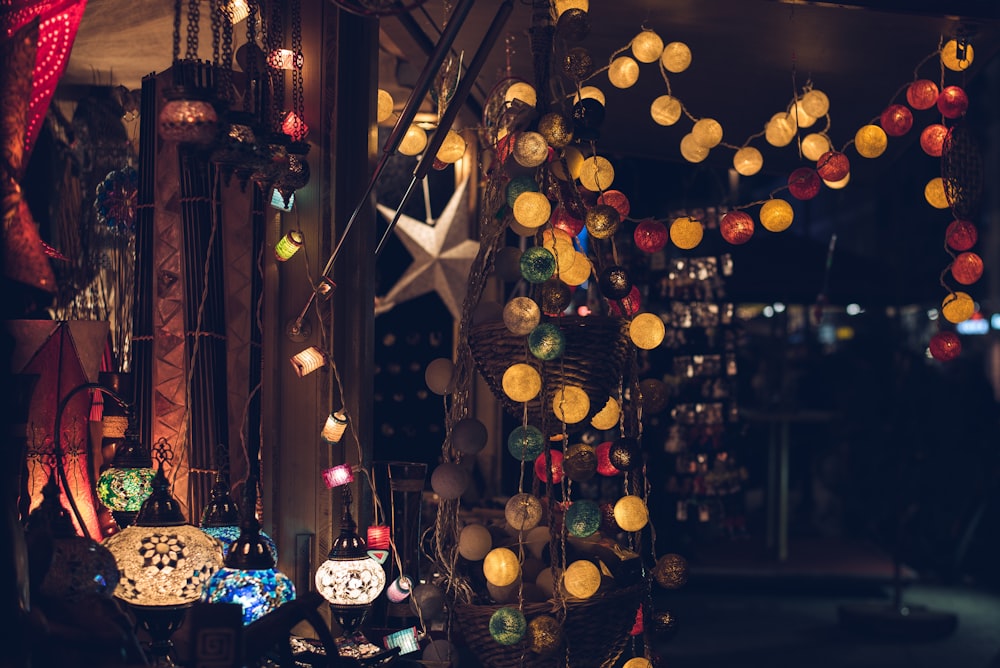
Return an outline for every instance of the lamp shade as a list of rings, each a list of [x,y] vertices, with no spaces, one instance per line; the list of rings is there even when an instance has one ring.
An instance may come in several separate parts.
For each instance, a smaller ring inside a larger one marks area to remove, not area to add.
[[[132,523],[142,504],[152,491],[152,482],[156,472],[152,467],[152,461],[149,452],[138,440],[136,432],[130,419],[125,432],[125,440],[116,450],[110,467],[104,470],[98,478],[96,489],[97,495],[102,504],[111,510],[120,528],[124,528]]]
[[[220,473],[216,478],[211,493],[211,497],[202,512],[199,525],[204,532],[222,541],[224,558],[228,557],[232,545],[242,534],[240,508],[232,497],[224,477]],[[274,540],[262,531],[258,531],[259,537],[267,547],[273,561],[277,562],[277,549]]]

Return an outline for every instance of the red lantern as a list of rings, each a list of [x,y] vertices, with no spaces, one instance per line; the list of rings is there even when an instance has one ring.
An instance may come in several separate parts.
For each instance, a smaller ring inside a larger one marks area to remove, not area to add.
[[[939,361],[949,361],[955,359],[961,352],[961,341],[956,333],[949,331],[941,331],[932,336],[929,343],[929,349],[933,358]]]
[[[608,309],[610,314],[617,317],[630,317],[638,313],[641,308],[641,295],[638,287],[634,285],[629,294],[620,300],[608,300]]]
[[[611,206],[616,209],[623,221],[627,217],[630,211],[630,202],[625,194],[618,190],[607,190],[600,195],[597,200],[597,204],[603,204]]]
[[[622,472],[612,465],[609,456],[610,449],[613,443],[608,441],[602,443],[595,447],[595,452],[597,460],[597,466],[596,470],[598,474],[609,477],[620,475]]]
[[[571,215],[562,205],[555,207],[550,219],[554,227],[562,230],[573,236],[577,236],[584,226],[584,221]]]
[[[939,89],[936,83],[927,79],[920,79],[911,83],[907,89],[906,95],[907,101],[912,108],[919,110],[924,110],[929,109],[934,106],[939,95]]]
[[[369,549],[375,549],[384,550],[389,549],[391,543],[390,536],[390,527],[386,525],[370,525],[367,530],[367,544]]]
[[[309,128],[307,124],[293,111],[289,111],[283,119],[281,128],[283,133],[288,136],[294,141],[303,141],[308,134]]]
[[[753,217],[742,211],[730,211],[723,216],[720,222],[720,232],[723,238],[729,243],[735,245],[740,245],[747,242],[752,236],[754,232],[754,222]]]
[[[636,226],[633,236],[637,247],[644,252],[652,254],[658,252],[664,248],[669,238],[669,232],[664,224],[655,220],[647,219],[642,221]]]
[[[849,174],[850,168],[850,162],[846,155],[838,151],[828,151],[822,155],[816,164],[816,171],[821,179],[828,182],[837,182],[844,178]]]
[[[971,285],[980,279],[983,273],[984,267],[982,258],[976,253],[967,251],[959,254],[952,263],[951,270],[952,275],[957,282],[963,285]]]
[[[964,115],[968,108],[969,102],[967,94],[961,87],[952,85],[947,87],[942,90],[937,100],[937,108],[944,117],[950,119],[956,119]]]
[[[793,170],[789,177],[788,182],[789,191],[792,196],[799,200],[809,200],[815,197],[819,193],[821,186],[821,181],[816,171],[811,168],[804,167]]]
[[[976,228],[971,222],[964,220],[956,219],[947,227],[945,236],[947,245],[952,249],[958,251],[966,251],[973,247],[977,241],[978,237],[978,233]]]
[[[947,127],[942,124],[933,124],[928,126],[921,132],[920,141],[921,147],[926,154],[932,157],[941,157],[942,154],[944,141],[948,133]]]
[[[554,449],[550,449],[551,463],[551,482],[554,484],[560,484],[564,475],[562,463],[563,459],[563,455],[561,451]],[[534,460],[534,471],[537,478],[544,483],[548,482],[547,465],[545,452],[544,452]]]
[[[913,122],[913,118],[912,113],[908,107],[898,104],[892,104],[883,111],[880,118],[880,122],[881,126],[887,135],[897,137],[905,135],[911,129]]]

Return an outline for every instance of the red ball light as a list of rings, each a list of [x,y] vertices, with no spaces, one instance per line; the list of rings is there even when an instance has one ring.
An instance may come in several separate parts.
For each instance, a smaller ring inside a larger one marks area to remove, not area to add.
[[[933,358],[939,361],[949,361],[955,359],[961,352],[961,341],[956,333],[949,331],[941,331],[932,336],[929,343],[929,349]]]
[[[638,287],[634,285],[629,294],[619,300],[608,300],[608,309],[610,314],[617,317],[630,317],[638,313],[641,308],[641,295]]]
[[[984,267],[982,258],[976,253],[967,251],[959,254],[952,263],[951,272],[955,280],[963,285],[971,285],[980,279],[983,273]]]
[[[597,199],[597,203],[611,206],[618,212],[623,220],[627,217],[630,211],[630,202],[626,195],[620,191],[616,190],[607,190],[600,195]]]
[[[956,219],[947,227],[945,236],[947,245],[952,249],[958,251],[966,251],[973,247],[977,241],[978,237],[978,233],[976,228],[971,222],[964,220]]]
[[[919,110],[924,110],[929,109],[934,106],[939,95],[939,89],[936,83],[927,79],[920,79],[911,83],[907,89],[906,95],[907,101],[912,108]]]
[[[584,221],[572,215],[562,206],[556,206],[550,219],[553,226],[566,232],[571,236],[577,236],[584,226]]]
[[[640,222],[636,227],[633,235],[636,246],[644,252],[652,254],[658,252],[664,248],[669,238],[669,233],[667,227],[662,223],[651,219],[647,219]]]
[[[836,182],[841,180],[849,174],[850,168],[850,161],[846,155],[838,151],[828,151],[820,157],[816,164],[816,171],[821,179],[828,182]]]
[[[551,461],[551,475],[553,484],[560,484],[564,475],[562,463],[563,459],[563,455],[561,451],[554,449],[550,449]],[[546,456],[544,452],[534,460],[534,471],[537,478],[544,483],[548,481]]]
[[[641,604],[637,610],[635,619],[634,624],[632,628],[629,633],[630,636],[637,636],[643,633],[644,626],[643,623],[643,609]]]
[[[941,157],[942,154],[944,141],[948,134],[948,128],[942,124],[931,124],[925,128],[921,133],[920,142],[921,147],[926,154],[932,157]]]
[[[595,451],[597,459],[597,466],[596,470],[598,474],[610,477],[619,475],[623,473],[613,466],[610,461],[609,454],[612,442],[608,441],[600,444],[595,447]]]
[[[892,104],[883,111],[880,118],[880,122],[881,126],[887,135],[897,137],[905,135],[911,129],[913,122],[913,115],[909,108],[903,105],[897,104]]]
[[[968,108],[969,102],[967,94],[961,87],[952,85],[944,88],[941,92],[937,100],[937,108],[944,117],[950,119],[956,119],[964,115]]]
[[[789,193],[798,200],[809,200],[815,197],[819,193],[822,181],[814,169],[806,167],[795,169],[790,175],[788,181]]]
[[[496,148],[497,156],[501,164],[505,163],[512,153],[516,137],[515,133],[509,133],[497,141]]]
[[[723,238],[729,243],[735,245],[739,245],[747,242],[752,236],[754,232],[754,222],[753,217],[742,211],[730,211],[723,216],[720,222],[720,232]]]

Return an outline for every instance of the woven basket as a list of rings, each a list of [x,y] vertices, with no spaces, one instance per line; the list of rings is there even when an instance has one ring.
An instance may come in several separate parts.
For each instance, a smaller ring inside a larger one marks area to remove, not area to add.
[[[600,594],[585,600],[566,600],[566,615],[563,626],[564,647],[542,657],[529,649],[526,639],[514,645],[504,646],[495,641],[489,633],[489,620],[501,605],[457,605],[454,616],[463,642],[477,657],[485,668],[557,668],[569,665],[573,668],[604,668],[613,664],[621,654],[627,643],[636,615],[647,589],[646,582]],[[541,615],[557,616],[551,601],[541,603],[524,603],[521,609],[528,622]]]
[[[527,362],[536,368],[543,377],[544,395],[528,403],[529,423],[541,427],[544,409],[546,418],[553,420],[551,405],[554,392],[564,385],[577,385],[586,392],[590,400],[590,413],[585,422],[602,409],[610,396],[617,396],[625,364],[629,357],[628,322],[621,318],[593,315],[589,316],[565,316],[551,321],[559,326],[565,337],[565,349],[561,358],[544,362],[531,355],[527,348],[526,337],[512,334],[502,322],[490,322],[474,325],[469,332],[469,345],[475,366],[506,411],[515,418],[521,419],[525,404],[512,401],[502,390],[502,377],[508,367],[517,362]]]

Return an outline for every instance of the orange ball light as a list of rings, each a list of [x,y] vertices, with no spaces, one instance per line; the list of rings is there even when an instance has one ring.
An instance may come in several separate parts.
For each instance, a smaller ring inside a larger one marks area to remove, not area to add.
[[[880,123],[887,135],[897,137],[905,135],[911,129],[913,122],[913,115],[909,108],[903,105],[897,104],[892,104],[883,111],[880,117]]]
[[[936,104],[939,111],[945,118],[951,119],[955,119],[959,118],[965,114],[969,105],[969,100],[967,94],[961,87],[952,85],[944,88],[938,98]]]
[[[735,245],[740,245],[747,242],[752,237],[754,230],[754,222],[752,217],[748,214],[742,211],[730,211],[725,214],[719,224],[721,236],[729,243]]]
[[[651,313],[643,313],[635,316],[629,325],[629,337],[638,348],[645,350],[652,350],[661,344],[665,336],[665,326],[663,321],[658,315]]]
[[[838,151],[828,151],[821,156],[817,161],[816,170],[821,179],[825,181],[835,182],[839,181],[848,175],[850,170],[850,163],[849,159],[845,154]]]
[[[928,155],[932,157],[941,157],[943,150],[944,142],[948,134],[948,128],[942,124],[930,124],[921,132],[920,139],[920,144],[923,151]]]
[[[762,205],[759,216],[762,226],[769,231],[774,232],[781,232],[787,229],[792,223],[794,219],[794,211],[789,203],[781,199],[770,199]]]
[[[670,126],[674,124],[679,120],[682,113],[681,105],[679,100],[669,95],[663,95],[654,99],[650,107],[650,114],[652,118],[658,125],[665,126]]]
[[[949,248],[958,251],[964,251],[968,250],[974,246],[978,239],[978,233],[976,227],[970,222],[966,220],[956,219],[947,228],[945,234],[946,242]]]
[[[956,324],[962,322],[971,318],[975,311],[975,304],[970,295],[964,292],[956,291],[946,297],[943,301],[941,310],[942,314],[947,321]]]
[[[967,251],[961,253],[956,257],[951,266],[951,273],[957,282],[964,285],[970,285],[981,279],[984,269],[984,264],[982,258],[976,253]]]
[[[789,176],[788,181],[789,193],[798,200],[808,200],[813,198],[819,193],[821,186],[821,180],[817,173],[814,169],[806,167],[796,168]]]
[[[939,95],[939,89],[936,83],[927,79],[917,79],[908,86],[906,93],[907,102],[913,109],[920,110],[924,110],[929,109],[934,106]]]
[[[701,243],[704,233],[704,228],[701,222],[687,216],[683,216],[675,219],[671,224],[669,230],[670,238],[674,245],[683,250],[690,250],[695,248]]]

